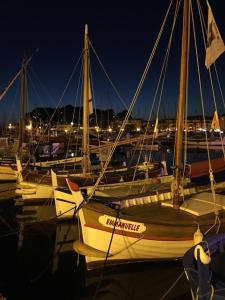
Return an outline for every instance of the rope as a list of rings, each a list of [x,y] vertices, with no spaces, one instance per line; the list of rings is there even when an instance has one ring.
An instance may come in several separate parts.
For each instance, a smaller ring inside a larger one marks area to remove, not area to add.
[[[128,109],[128,108],[124,100],[120,94],[118,90],[110,78],[107,72],[98,55],[90,40],[89,39],[89,43],[98,61],[104,72],[106,76],[113,88],[116,94],[126,109]]]
[[[198,3],[199,11],[201,23],[202,30],[202,34],[203,32],[207,32],[206,24],[205,23],[202,10],[200,5],[198,1]],[[217,111],[217,106],[216,102],[214,89],[211,72],[211,68],[209,68],[209,73],[211,86],[212,90],[214,106],[216,111]],[[223,94],[221,87],[220,81],[218,75],[217,68],[216,70],[216,65],[215,63],[213,64],[216,75],[217,81],[221,95],[223,101],[224,107],[225,105]],[[220,130],[219,132],[222,149],[223,154],[225,160],[225,152],[222,135]],[[206,41],[204,33],[203,35],[204,45],[206,49]],[[203,29],[204,27],[204,31]],[[220,124],[219,125],[220,127]]]
[[[184,183],[185,173],[185,168],[187,161],[187,133],[188,115],[188,84],[187,82],[186,89],[186,96],[185,94],[186,99],[185,104],[185,113],[184,128],[186,129],[185,132],[184,150],[183,173],[182,171],[182,180]],[[190,29],[188,32],[188,37],[187,54],[187,64],[189,67],[190,49]],[[187,68],[187,81],[189,81],[189,68]],[[190,28],[190,19],[191,21],[190,12],[189,14],[189,18],[188,22],[189,24],[188,28]],[[184,193],[182,192],[183,201],[184,203]],[[183,182],[182,185],[183,187]],[[190,10],[190,7],[189,8]]]
[[[59,106],[62,101],[71,81],[76,70],[80,60],[82,56],[82,52],[80,56],[78,59],[78,60],[75,65],[70,76],[64,89],[59,100],[53,113],[45,129],[44,133],[46,133],[56,112],[59,107]],[[36,146],[34,152],[34,154],[37,150],[40,144],[40,141],[39,141]],[[29,160],[26,162],[25,167],[26,168],[30,161],[30,157]]]
[[[149,69],[151,63],[155,52],[157,47],[168,16],[170,9],[171,5],[173,1],[171,0],[170,4],[165,17],[153,49],[149,58],[146,66],[139,83],[136,91],[134,95],[129,108],[126,116],[124,120],[114,144],[109,155],[107,160],[104,165],[103,169],[99,176],[99,177],[94,186],[92,192],[89,196],[89,200],[94,194],[96,189],[99,184],[110,161],[119,141],[123,133],[123,131],[127,122],[127,121],[130,116],[139,94],[145,78]]]
[[[183,271],[174,282],[171,286],[166,292],[160,299],[160,300],[164,300],[168,294],[169,294],[179,281],[181,279],[185,272]]]
[[[75,111],[77,100],[78,102],[79,89],[81,85],[80,82],[81,84],[82,70],[82,65],[80,71],[80,72],[78,80],[78,84],[77,87],[76,94],[74,102],[74,106],[72,118],[72,122],[74,121],[75,117]],[[72,131],[72,129],[69,133],[69,137],[68,142],[66,153],[66,158],[68,157],[70,142],[71,144]],[[75,155],[78,156],[78,150],[77,152],[78,146],[78,134],[76,137],[76,148]],[[66,162],[64,165],[64,170],[66,167]],[[75,168],[75,163],[74,165],[74,170]],[[78,119],[79,121],[79,118]]]
[[[210,292],[210,291],[207,293],[198,295],[200,294],[197,292],[199,292],[199,288],[198,287],[196,294],[196,299],[195,300],[201,299],[205,297],[205,296],[209,296]],[[214,294],[215,293],[213,285],[211,285],[211,294],[209,300],[213,300]]]
[[[144,137],[146,136],[150,126],[150,121],[152,116],[153,110],[156,100],[160,85],[161,83],[161,88],[160,92],[159,101],[157,109],[156,118],[158,118],[160,105],[161,105],[162,97],[162,93],[164,85],[166,74],[167,67],[168,63],[168,60],[170,52],[172,40],[173,35],[179,9],[180,3],[182,1],[177,0],[175,12],[173,22],[171,31],[168,43],[166,52],[161,70],[157,86],[153,100],[152,106],[150,111],[149,113],[148,120],[143,139],[143,144],[144,142]],[[156,132],[153,132],[152,142],[152,146],[157,134]],[[152,151],[150,151],[148,160],[151,161],[151,157]],[[141,151],[138,160],[139,163],[140,159]],[[143,149],[143,145],[142,143],[142,147]]]
[[[116,216],[116,220],[115,220],[113,229],[110,240],[106,256],[104,262],[102,271],[99,278],[98,285],[97,285],[93,299],[94,300],[96,299],[97,295],[101,285],[103,278],[103,276],[106,265],[110,252],[111,247],[113,239],[113,238],[115,231],[117,220],[119,217],[119,212],[120,212],[117,206],[116,213],[117,211]]]
[[[95,117],[97,126],[99,126],[97,115],[97,111],[96,107],[97,107],[95,103],[96,102],[95,99],[95,94],[93,82],[92,72],[91,69],[92,71],[92,67],[89,59],[90,76],[91,87],[92,93],[92,100],[94,104],[95,109],[94,110]],[[97,130],[98,146],[100,147],[101,142],[100,141],[100,135],[98,131]],[[103,164],[102,161],[100,161],[101,169],[103,168]],[[90,41],[89,39],[89,43],[90,45]]]
[[[198,71],[198,75],[200,91],[201,103],[203,115],[204,128],[206,128],[205,112],[204,108],[203,97],[201,81],[201,76],[200,72],[199,63],[198,53],[196,36],[195,25],[192,6],[191,4],[191,12],[193,28],[194,38],[196,55],[197,67]],[[216,217],[215,222],[218,218],[218,212],[216,206],[216,201],[215,190],[213,172],[210,157],[208,139],[207,132],[205,132],[206,141],[207,151],[209,166],[209,176],[211,185],[211,189],[214,203],[214,212]],[[200,16],[202,31],[204,43],[205,45],[204,32],[201,18]],[[199,14],[201,15],[200,10],[200,6],[198,1]],[[211,78],[211,72],[210,74],[210,80]],[[211,83],[212,85],[212,80]]]

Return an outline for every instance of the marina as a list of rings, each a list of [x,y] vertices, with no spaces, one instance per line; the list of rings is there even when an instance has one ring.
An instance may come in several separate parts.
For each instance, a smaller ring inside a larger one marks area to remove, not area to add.
[[[14,27],[8,23],[11,41],[4,35],[5,48],[0,51],[0,68],[5,71],[0,94],[0,271],[0,300],[36,299],[101,300],[139,299],[168,300],[190,299],[197,300],[225,299],[224,255],[225,251],[225,115],[223,64],[225,56],[224,32],[219,2],[192,0],[168,0],[151,3],[151,10],[145,10],[143,6],[138,4],[129,8],[121,1],[119,11],[116,4],[109,2],[105,7],[99,7],[99,3],[81,3],[77,7],[69,0],[59,7],[56,2],[53,7],[46,2],[43,9],[40,2],[25,6],[26,1],[14,10],[3,9],[1,21],[9,19],[7,11],[11,11]],[[20,22],[16,23],[17,17],[16,10],[21,15]],[[42,51],[36,46],[33,50],[35,43],[41,43]],[[25,15],[31,26],[25,26]],[[11,4],[7,2],[4,6],[10,8]]]
[[[17,194],[16,199],[3,200],[5,196],[2,194],[1,209],[1,244],[2,258],[1,262],[2,270],[0,284],[1,292],[10,299],[35,299],[53,297],[60,299],[66,295],[67,299],[109,299],[131,299],[179,299],[191,299],[189,284],[184,273],[182,259],[166,261],[157,261],[111,266],[86,272],[83,257],[76,254],[73,248],[74,241],[79,240],[79,226],[76,219],[63,220],[56,218],[54,199],[40,203],[25,203]],[[138,225],[125,223],[121,220],[115,224],[115,219],[105,219],[109,226],[115,226],[135,232],[142,229]],[[8,183],[1,186],[2,193],[7,189],[15,190],[15,185]],[[201,151],[192,153],[193,161],[207,154]],[[171,154],[167,152],[168,160]],[[170,165],[168,169],[171,173]],[[217,151],[214,155],[218,155]]]

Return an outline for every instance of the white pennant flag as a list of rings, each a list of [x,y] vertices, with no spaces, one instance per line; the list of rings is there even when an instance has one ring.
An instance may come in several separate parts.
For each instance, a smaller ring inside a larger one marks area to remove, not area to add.
[[[153,133],[154,133],[156,139],[158,136],[158,117],[156,117],[154,129]]]
[[[216,60],[225,50],[224,42],[223,41],[215,21],[211,8],[207,0],[208,10],[208,22],[207,39],[208,47],[207,45],[206,53],[205,64],[208,69]]]
[[[91,90],[90,80],[89,79],[89,83],[88,86],[89,84],[88,89],[89,87],[88,92],[88,103],[89,115],[93,113],[93,102]]]
[[[215,110],[214,115],[211,125],[211,129],[215,130],[216,129],[220,129],[219,119],[217,111],[216,112]]]

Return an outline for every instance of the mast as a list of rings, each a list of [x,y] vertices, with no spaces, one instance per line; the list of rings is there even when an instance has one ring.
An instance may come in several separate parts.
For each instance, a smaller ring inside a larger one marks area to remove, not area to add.
[[[89,165],[89,54],[88,33],[88,26],[89,25],[85,24],[84,46],[83,55],[83,138],[82,142],[83,156],[83,175],[85,176],[88,171]]]
[[[25,59],[24,59],[22,63],[22,65],[20,73],[20,102],[19,121],[19,138],[18,153],[20,157],[22,154],[22,149],[24,138],[24,131],[25,119],[24,121],[25,115],[25,109],[27,94],[27,63]]]
[[[183,15],[183,22],[182,41],[181,58],[180,71],[179,92],[178,99],[177,122],[177,135],[176,139],[175,158],[175,167],[174,174],[175,180],[174,185],[175,183],[174,189],[173,204],[174,208],[179,208],[181,201],[181,190],[180,190],[182,174],[181,174],[183,166],[182,161],[182,148],[183,138],[184,116],[184,107],[186,98],[187,80],[187,69],[188,67],[187,62],[188,44],[189,24],[190,4],[190,0],[184,0]]]

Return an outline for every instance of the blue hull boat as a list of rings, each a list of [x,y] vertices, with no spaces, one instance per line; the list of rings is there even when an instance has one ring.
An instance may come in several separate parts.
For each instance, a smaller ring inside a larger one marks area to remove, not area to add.
[[[221,234],[217,234],[204,239],[203,241],[186,252],[183,258],[183,264],[185,273],[190,285],[192,299],[207,300],[216,299],[220,300],[225,299],[225,233]]]

